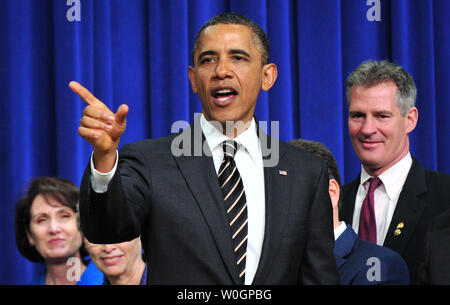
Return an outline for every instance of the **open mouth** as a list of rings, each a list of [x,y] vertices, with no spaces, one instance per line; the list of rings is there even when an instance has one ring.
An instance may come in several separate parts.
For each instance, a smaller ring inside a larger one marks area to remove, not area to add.
[[[226,106],[232,103],[237,93],[234,89],[230,88],[219,88],[215,90],[213,90],[212,95],[214,98],[214,102],[219,106]]]

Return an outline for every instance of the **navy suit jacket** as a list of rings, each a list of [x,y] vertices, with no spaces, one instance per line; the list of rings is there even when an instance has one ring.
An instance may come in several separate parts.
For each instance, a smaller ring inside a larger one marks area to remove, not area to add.
[[[417,284],[419,279],[419,269],[425,258],[425,241],[427,230],[432,220],[438,215],[450,208],[450,175],[427,170],[413,157],[413,162],[399,197],[385,240],[383,246],[391,249],[400,254],[407,263],[411,281],[412,284]],[[355,200],[360,180],[360,175],[353,181],[343,186],[343,201],[340,210],[340,219],[348,223],[352,223],[355,204]],[[397,231],[397,227],[402,222],[404,226]]]
[[[335,242],[334,253],[342,285],[377,285],[388,284],[392,285],[399,284],[405,285],[409,284],[409,275],[407,265],[400,255],[394,251],[370,242],[360,239],[353,230],[349,224],[346,229]],[[379,278],[376,277],[378,271]],[[374,257],[379,260],[373,260]]]
[[[229,285],[239,283],[234,251],[222,194],[208,145],[202,145],[204,151],[195,153],[195,123],[193,128],[186,128],[182,133],[191,138],[191,155],[174,156],[172,144],[184,148],[189,142],[178,143],[177,134],[162,138],[146,140],[124,145],[120,151],[117,171],[110,182],[106,193],[98,194],[92,190],[90,182],[90,167],[86,169],[80,188],[80,211],[81,227],[88,240],[95,243],[117,243],[132,239],[140,235],[149,270],[147,284],[218,284]],[[266,210],[265,231],[261,255],[253,284],[339,284],[339,277],[333,254],[334,241],[331,204],[328,192],[328,173],[324,162],[310,153],[279,141],[279,161],[276,166],[264,167],[265,206]]]

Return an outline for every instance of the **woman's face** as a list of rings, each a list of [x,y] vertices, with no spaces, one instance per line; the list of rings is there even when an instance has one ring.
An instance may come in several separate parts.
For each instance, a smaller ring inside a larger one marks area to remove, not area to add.
[[[100,270],[109,278],[129,277],[136,269],[132,267],[135,266],[138,261],[142,261],[142,250],[140,236],[130,241],[114,244],[94,244],[85,239],[85,244],[91,258]]]
[[[44,196],[40,193],[32,202],[30,213],[30,230],[27,234],[30,244],[34,246],[46,262],[65,262],[69,257],[78,256],[80,248],[82,244],[82,237],[77,225],[77,218],[75,213],[71,208],[64,205],[57,201],[51,196]]]

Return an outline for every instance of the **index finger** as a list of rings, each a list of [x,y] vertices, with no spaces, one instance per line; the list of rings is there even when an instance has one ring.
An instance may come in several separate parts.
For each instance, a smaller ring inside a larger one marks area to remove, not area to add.
[[[69,88],[80,96],[80,98],[84,100],[87,104],[91,105],[100,103],[104,104],[99,100],[87,89],[77,82],[72,80],[69,84]]]

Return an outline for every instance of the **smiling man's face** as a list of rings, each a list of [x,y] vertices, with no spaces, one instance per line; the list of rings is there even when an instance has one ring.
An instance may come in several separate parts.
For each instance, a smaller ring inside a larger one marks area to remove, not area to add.
[[[262,65],[261,47],[256,36],[250,28],[244,25],[226,24],[217,24],[206,28],[201,34],[199,46],[194,55],[194,66],[189,67],[189,77],[194,93],[198,94],[203,106],[203,114],[208,121],[217,121],[221,123],[240,121],[246,123],[252,119],[260,90],[270,90],[276,78],[276,68],[274,64]]]
[[[356,85],[352,88],[350,96],[349,115],[348,125],[351,139],[355,152],[366,170],[369,174],[377,176],[402,159],[409,152],[409,133],[415,128],[417,121],[417,109],[413,106],[403,117],[396,102],[397,86],[392,81],[380,83],[370,87]]]

